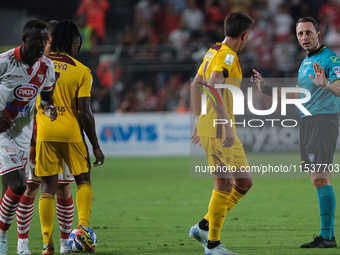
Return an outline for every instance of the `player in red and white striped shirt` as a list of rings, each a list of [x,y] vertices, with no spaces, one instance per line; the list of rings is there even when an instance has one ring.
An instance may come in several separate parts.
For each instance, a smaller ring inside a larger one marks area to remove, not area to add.
[[[56,118],[55,110],[53,109],[52,90],[55,79],[54,67],[51,61],[43,55],[48,35],[45,22],[38,20],[30,20],[24,25],[22,38],[23,44],[19,47],[0,54],[0,175],[2,176],[3,188],[3,195],[0,204],[0,255],[7,255],[8,251],[7,240],[8,230],[11,225],[22,195],[26,187],[25,167],[29,167],[28,161],[30,144],[32,132],[34,112],[37,95],[41,95],[42,106],[45,110],[52,109],[51,120]]]

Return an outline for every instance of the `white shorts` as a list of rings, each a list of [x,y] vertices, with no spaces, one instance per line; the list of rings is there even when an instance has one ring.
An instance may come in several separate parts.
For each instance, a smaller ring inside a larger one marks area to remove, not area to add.
[[[27,151],[23,151],[19,150],[15,143],[12,141],[8,139],[6,142],[0,145],[0,175],[2,175],[21,169],[25,169],[25,173],[29,168],[29,152]]]
[[[58,174],[58,183],[62,183],[60,184],[67,183],[74,183],[75,181],[73,176],[70,172],[68,167],[64,161],[62,161],[62,166],[63,172]],[[35,173],[35,165],[31,163],[28,171],[25,171],[26,175],[27,183],[33,183],[40,184],[41,182],[41,177],[36,176]]]

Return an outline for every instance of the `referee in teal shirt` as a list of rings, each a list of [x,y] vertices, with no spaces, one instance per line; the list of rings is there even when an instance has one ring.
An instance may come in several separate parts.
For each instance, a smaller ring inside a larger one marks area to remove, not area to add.
[[[300,46],[307,52],[307,56],[301,64],[298,74],[298,87],[306,89],[310,92],[311,96],[310,100],[302,105],[312,114],[308,116],[301,112],[300,135],[300,148],[302,169],[306,171],[310,171],[312,182],[316,189],[318,197],[321,222],[321,229],[319,235],[315,237],[313,241],[301,245],[300,248],[332,248],[337,246],[334,234],[334,221],[336,204],[336,200],[333,188],[330,181],[330,171],[332,171],[333,156],[336,148],[336,144],[339,133],[338,115],[339,111],[340,83],[340,61],[336,54],[325,46],[320,44],[320,36],[319,25],[317,21],[310,17],[305,17],[298,20],[296,27],[296,33]],[[263,93],[270,96],[272,95],[272,90],[265,82],[260,73],[253,69],[254,73],[252,79]],[[300,93],[295,93],[294,97],[300,98]],[[306,95],[301,94],[301,98]],[[282,94],[279,90],[278,95]]]

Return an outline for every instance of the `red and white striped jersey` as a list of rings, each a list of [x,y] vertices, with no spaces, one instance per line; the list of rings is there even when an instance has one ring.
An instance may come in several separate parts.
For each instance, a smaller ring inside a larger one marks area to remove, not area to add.
[[[51,60],[44,56],[38,59],[31,69],[23,60],[21,56],[21,45],[19,47],[0,54],[0,111],[4,111],[9,115],[13,122],[13,127],[0,135],[0,142],[2,137],[10,138],[14,140],[20,150],[28,150],[32,134],[32,130],[35,105],[38,95],[43,91],[51,91],[53,87],[55,79],[55,74],[53,64]]]

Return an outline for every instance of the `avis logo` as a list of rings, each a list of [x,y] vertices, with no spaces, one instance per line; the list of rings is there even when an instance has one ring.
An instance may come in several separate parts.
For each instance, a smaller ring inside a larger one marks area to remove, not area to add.
[[[18,86],[14,89],[13,93],[15,97],[16,98],[21,101],[26,101],[26,102],[31,100],[37,95],[38,87],[35,85],[27,84],[23,84]]]
[[[126,142],[133,140],[140,142],[145,141],[153,141],[157,140],[158,137],[156,125],[108,125],[103,127],[100,133],[100,136],[103,141],[107,141]]]

